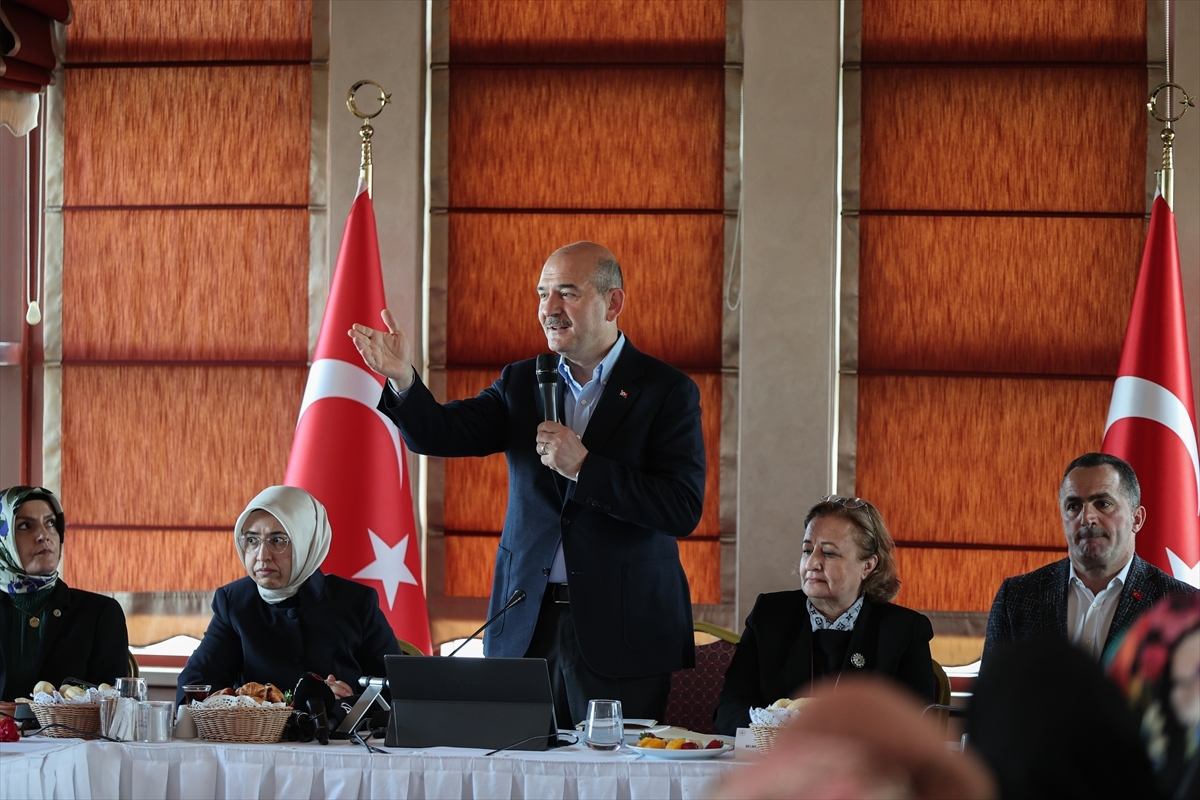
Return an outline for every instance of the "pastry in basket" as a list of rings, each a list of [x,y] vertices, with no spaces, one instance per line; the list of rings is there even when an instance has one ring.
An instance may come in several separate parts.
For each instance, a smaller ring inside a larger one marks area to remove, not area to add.
[[[395,636],[382,613],[376,589],[333,575],[325,575],[319,568],[328,553],[332,535],[325,508],[312,495],[296,487],[275,486],[264,490],[248,504],[236,522],[231,542],[248,576],[218,589],[212,602],[213,616],[205,635],[178,678],[177,702],[184,702],[183,685],[243,686],[238,693],[269,702],[283,700],[278,687],[294,687],[303,673],[318,672],[339,698],[354,694],[361,676],[385,676],[384,655],[401,653]]]
[[[50,693],[70,675],[94,685],[128,675],[128,639],[124,616],[119,604],[112,598],[68,587],[58,573],[64,545],[65,517],[59,499],[50,491],[40,487],[17,486],[0,491],[0,642],[5,642],[4,669],[0,669],[0,700],[10,700],[27,692],[40,679],[51,683]]]
[[[212,697],[227,696],[235,696],[235,691],[230,687],[226,687],[212,693],[208,696]]]
[[[929,645],[933,628],[925,615],[891,603],[900,586],[892,538],[878,510],[864,499],[828,496],[812,507],[806,516],[803,540],[797,543],[801,590],[759,595],[728,668],[714,721],[718,732],[729,735],[751,724],[750,708],[766,708],[774,699],[812,696],[814,686],[822,680],[837,684],[843,677],[877,672],[898,681],[926,703],[937,702],[936,680]]]
[[[266,700],[267,690],[263,684],[251,681],[244,684],[237,689],[235,693],[238,696],[247,696],[261,703]]]

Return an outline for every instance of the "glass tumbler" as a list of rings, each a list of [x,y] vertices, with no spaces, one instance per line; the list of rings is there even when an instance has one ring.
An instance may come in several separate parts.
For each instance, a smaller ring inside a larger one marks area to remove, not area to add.
[[[119,696],[133,698],[139,701],[146,701],[148,691],[145,679],[129,677],[117,677],[115,687]]]
[[[623,723],[621,702],[616,700],[594,699],[589,701],[588,711],[585,728],[584,740],[588,747],[598,750],[614,750],[621,746],[623,739]]]
[[[173,701],[150,701],[138,703],[138,711],[137,740],[143,742],[168,742],[172,739],[174,723],[173,717],[175,707]]]

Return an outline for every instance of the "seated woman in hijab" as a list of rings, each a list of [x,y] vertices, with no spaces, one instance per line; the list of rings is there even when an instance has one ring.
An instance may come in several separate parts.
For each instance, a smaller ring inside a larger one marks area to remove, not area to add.
[[[357,681],[362,676],[385,676],[384,655],[401,653],[394,634],[380,609],[377,591],[353,581],[321,572],[319,567],[329,551],[332,535],[325,507],[303,489],[279,485],[265,489],[252,500],[237,520],[234,532],[234,546],[248,576],[218,589],[212,604],[214,614],[200,644],[189,659],[178,680],[177,702],[183,702],[183,685],[210,684],[216,690],[249,682],[270,683],[283,690],[294,688],[302,674],[319,673],[339,699],[358,692]]]
[[[66,520],[60,502],[51,491],[38,487],[16,486],[0,492],[0,700],[31,696],[33,686],[42,679],[59,687],[69,676],[92,684],[111,683],[129,673],[128,639],[125,619],[120,605],[110,597],[68,587],[59,575]]]
[[[728,669],[715,717],[717,731],[729,735],[750,724],[749,708],[767,706],[779,699],[811,696],[814,684],[824,678],[835,682],[843,675],[871,672],[890,677],[911,690],[925,703],[936,702],[936,685],[929,645],[933,634],[931,623],[925,615],[891,603],[901,587],[893,553],[894,543],[877,508],[863,499],[828,496],[811,508],[806,517],[799,568],[802,589],[759,595]]]

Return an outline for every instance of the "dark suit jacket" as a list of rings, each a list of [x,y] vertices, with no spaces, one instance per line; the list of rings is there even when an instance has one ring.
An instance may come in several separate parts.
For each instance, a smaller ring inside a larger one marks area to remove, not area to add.
[[[715,718],[715,726],[720,733],[734,735],[738,727],[750,726],[749,707],[765,707],[781,698],[809,695],[813,671],[813,636],[804,593],[797,590],[759,595],[726,674]],[[892,677],[918,694],[923,702],[936,702],[936,686],[929,646],[933,633],[930,621],[922,614],[900,606],[866,600],[856,621],[841,674],[871,672]],[[850,660],[855,653],[863,656],[863,667],[855,667]]]
[[[60,578],[53,589],[45,613],[37,661],[36,680],[46,680],[59,687],[67,677],[74,677],[92,683],[115,683],[115,678],[127,676],[129,664],[128,637],[123,611],[117,601],[106,596],[71,588]],[[7,593],[0,593],[0,650],[5,646],[10,628],[16,621],[17,613]],[[29,696],[33,686],[6,686],[3,666],[10,658],[0,652],[0,698],[7,700],[20,696]]]
[[[381,610],[375,589],[318,570],[302,585],[296,595],[275,606],[262,600],[252,579],[247,577],[217,589],[212,606],[214,614],[205,635],[178,678],[177,702],[182,702],[184,684],[209,683],[215,690],[252,681],[271,683],[284,690],[293,689],[303,672],[316,672],[323,678],[331,673],[357,690],[357,680],[364,675],[385,677],[384,655],[401,653],[395,636]]]
[[[694,663],[690,594],[675,538],[689,535],[699,522],[703,503],[705,467],[698,389],[693,381],[677,369],[637,351],[627,339],[581,442],[589,451],[576,482],[568,481],[541,464],[535,449],[536,428],[544,418],[532,359],[508,365],[494,384],[474,398],[439,405],[419,379],[401,400],[387,385],[378,408],[394,420],[412,452],[441,457],[476,456],[506,452],[509,480],[507,511],[496,562],[489,614],[494,614],[518,588],[524,590],[528,599],[508,612],[485,633],[486,655],[523,658],[531,641],[556,548],[562,539],[570,589],[571,613],[580,650],[588,666],[601,675],[622,678],[668,673]]]
[[[1067,593],[1071,567],[1068,557],[1029,573],[1005,579],[996,595],[988,618],[983,656],[985,661],[996,647],[1008,642],[1042,636],[1069,638],[1067,627]],[[1104,652],[1129,627],[1138,616],[1166,594],[1176,592],[1196,592],[1195,588],[1173,578],[1135,554],[1122,591],[1104,646]]]

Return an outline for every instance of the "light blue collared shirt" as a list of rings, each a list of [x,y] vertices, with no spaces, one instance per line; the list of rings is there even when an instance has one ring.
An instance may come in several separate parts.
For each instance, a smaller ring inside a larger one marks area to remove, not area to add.
[[[624,345],[625,338],[623,333],[619,333],[618,338],[608,353],[596,367],[590,380],[582,386],[574,378],[564,356],[560,356],[558,369],[569,391],[563,395],[563,412],[565,424],[581,438],[600,398]],[[548,580],[551,583],[567,583],[567,572],[560,538]]]

